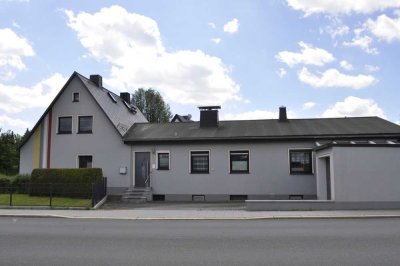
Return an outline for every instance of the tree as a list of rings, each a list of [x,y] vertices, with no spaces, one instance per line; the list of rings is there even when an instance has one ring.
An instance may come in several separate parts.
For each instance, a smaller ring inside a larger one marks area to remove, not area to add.
[[[0,128],[0,173],[5,173],[3,174],[10,175],[17,174],[19,169],[19,152],[18,147],[21,142],[21,135],[16,134],[12,131],[8,131],[2,134]]]
[[[171,113],[169,105],[165,103],[160,93],[151,88],[147,90],[141,88],[136,90],[133,95],[133,102],[136,106],[143,114],[149,122],[157,122],[155,123],[169,122],[172,117],[172,113]]]

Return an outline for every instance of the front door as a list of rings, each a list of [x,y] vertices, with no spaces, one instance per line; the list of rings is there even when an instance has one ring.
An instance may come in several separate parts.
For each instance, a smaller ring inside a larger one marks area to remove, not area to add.
[[[331,184],[330,167],[330,157],[326,157],[326,177],[327,193],[327,200],[331,200]]]
[[[135,152],[135,187],[145,187],[149,186],[150,178],[150,152]]]

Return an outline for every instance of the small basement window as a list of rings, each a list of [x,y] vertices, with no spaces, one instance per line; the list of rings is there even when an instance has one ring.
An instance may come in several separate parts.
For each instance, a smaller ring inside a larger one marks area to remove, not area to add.
[[[209,173],[209,151],[192,151],[191,154],[191,165],[190,163],[191,169],[191,173]]]
[[[79,155],[78,158],[78,167],[81,168],[92,168],[93,158],[93,156],[89,155]]]
[[[165,195],[157,194],[153,194],[153,201],[165,201]]]
[[[231,151],[230,154],[230,173],[249,173],[249,151],[247,150],[245,151]]]
[[[58,134],[72,134],[72,116],[67,116],[69,117],[59,117],[58,120]]]
[[[290,168],[290,174],[311,174],[312,172],[312,150],[310,149],[305,149],[303,150],[290,150],[289,152]]]
[[[157,155],[157,170],[169,170],[170,168],[170,153],[168,152],[158,152]]]
[[[73,102],[79,102],[80,95],[79,92],[74,92],[73,95]]]
[[[78,132],[79,134],[83,134],[92,133],[93,117],[91,116],[79,116],[78,121]]]

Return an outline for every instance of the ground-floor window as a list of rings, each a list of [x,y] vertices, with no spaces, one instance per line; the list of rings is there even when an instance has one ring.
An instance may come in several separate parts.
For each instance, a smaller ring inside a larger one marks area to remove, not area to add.
[[[168,152],[158,152],[157,155],[157,169],[160,170],[169,170],[170,168],[170,153]]]
[[[305,149],[303,150],[297,149],[293,150],[289,150],[290,169],[290,173],[293,174],[311,174],[312,172],[312,150],[310,149]]]
[[[209,151],[191,151],[191,173],[209,173]]]
[[[243,151],[230,151],[230,173],[249,173],[249,152],[250,151],[247,150]]]
[[[78,158],[78,167],[81,168],[92,168],[93,156],[89,155],[79,155]]]

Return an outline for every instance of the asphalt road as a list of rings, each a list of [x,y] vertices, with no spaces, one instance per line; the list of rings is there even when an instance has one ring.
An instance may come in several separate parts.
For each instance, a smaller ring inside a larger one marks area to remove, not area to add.
[[[378,219],[288,220],[224,221],[136,221],[32,218],[0,218],[0,265],[159,265],[311,265],[400,265],[400,219]]]

